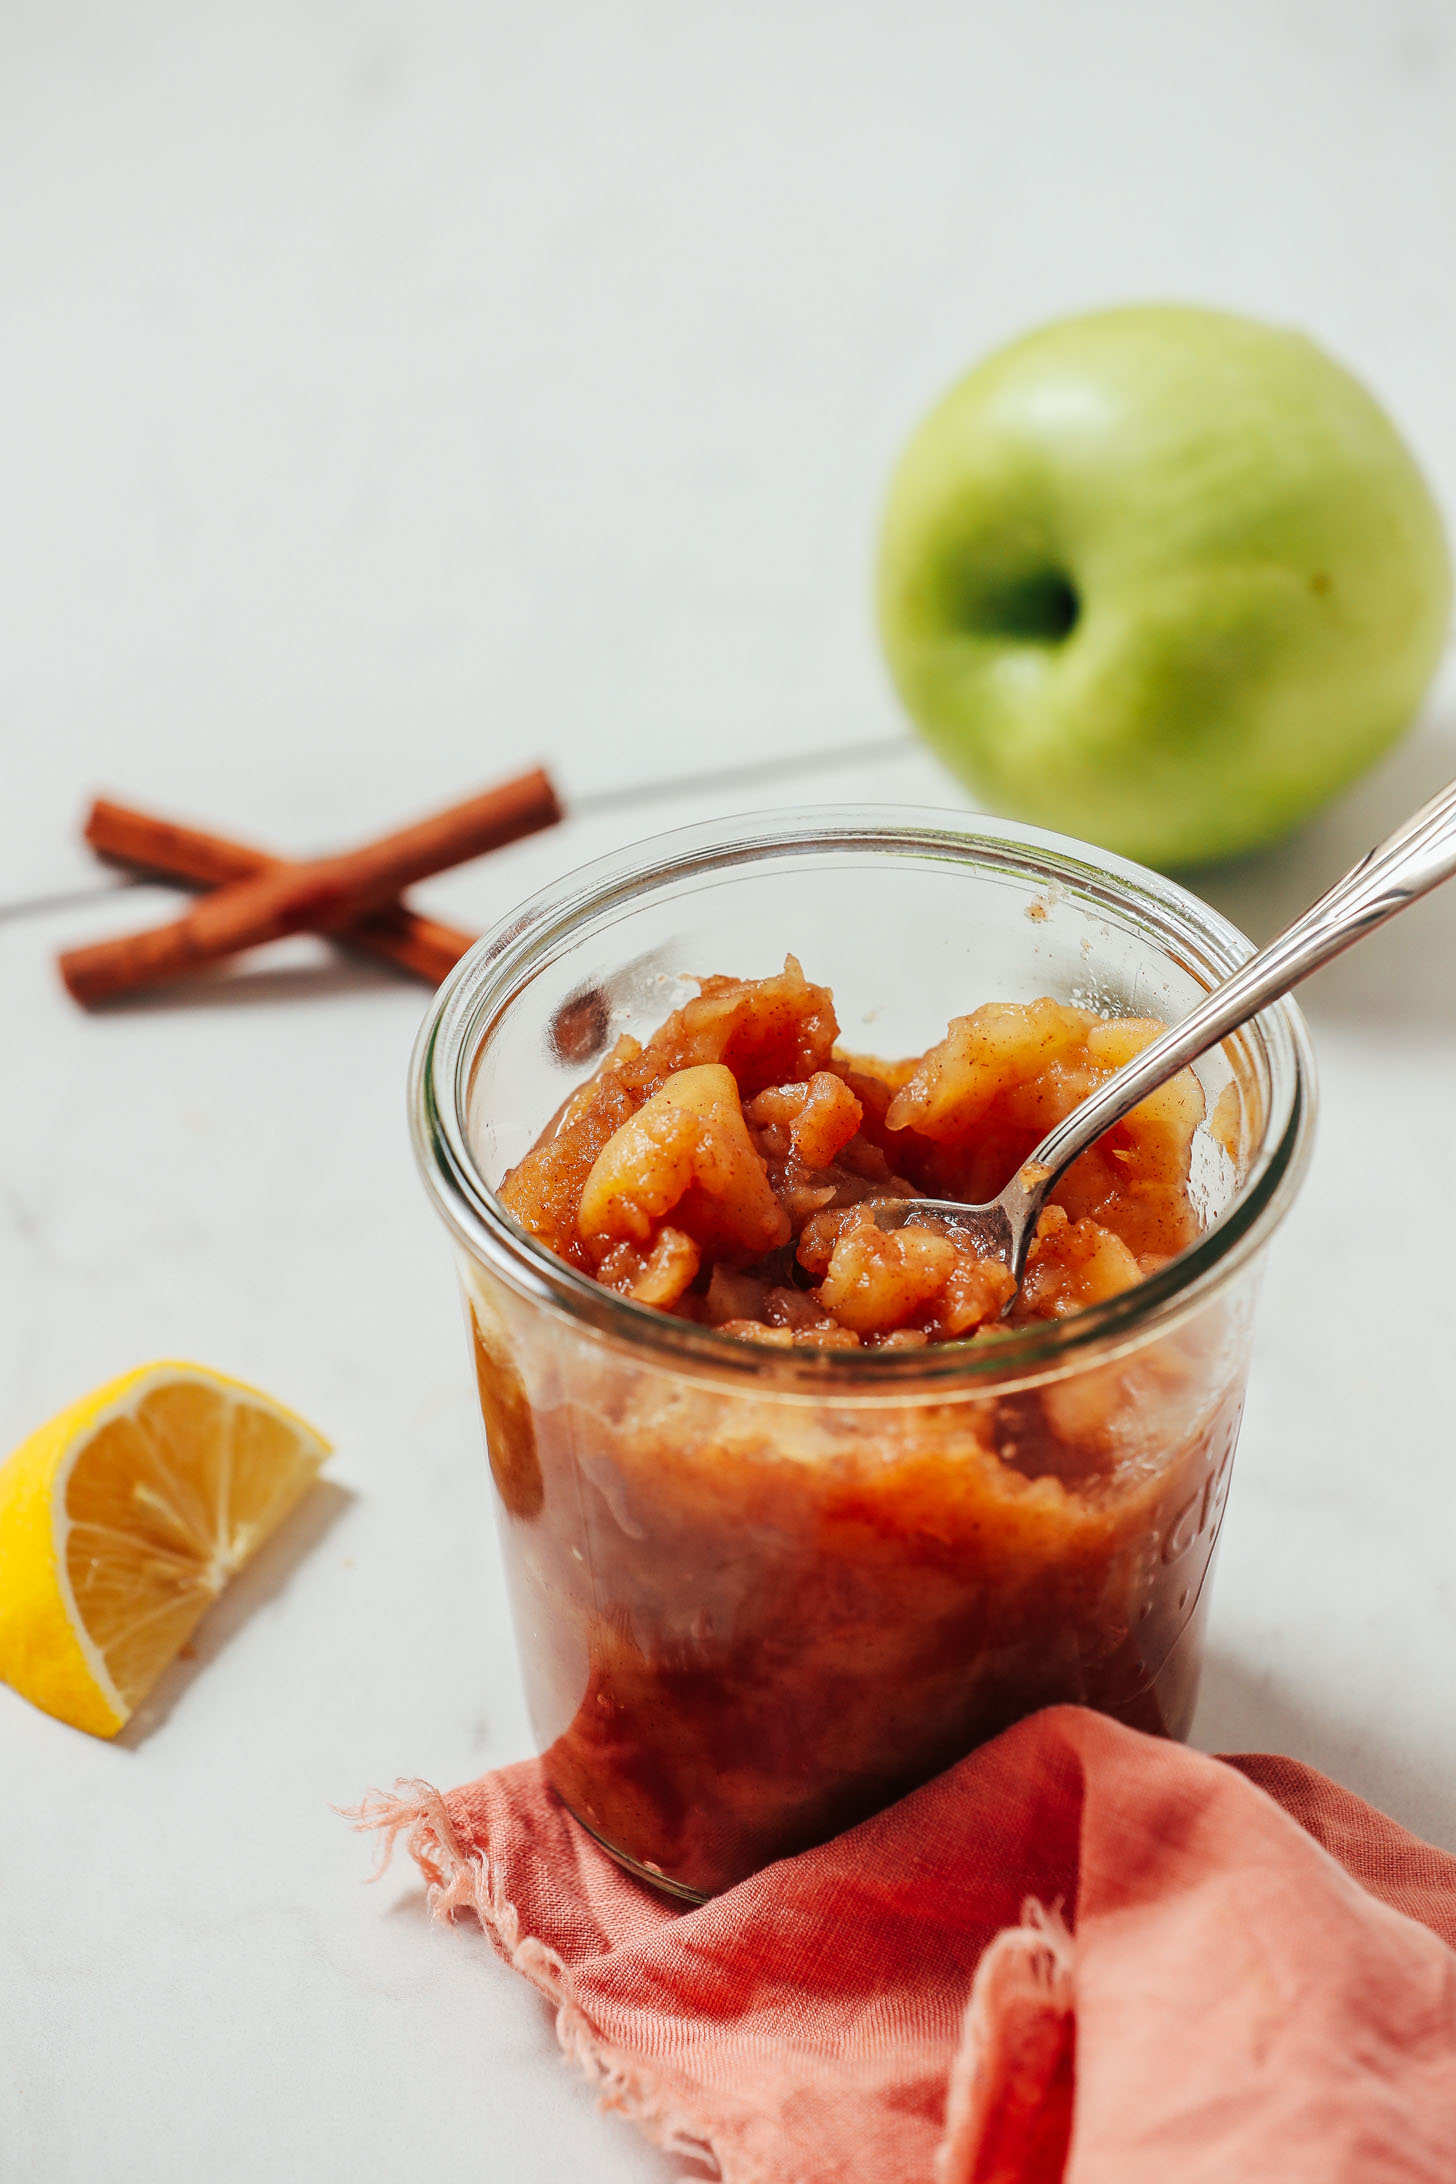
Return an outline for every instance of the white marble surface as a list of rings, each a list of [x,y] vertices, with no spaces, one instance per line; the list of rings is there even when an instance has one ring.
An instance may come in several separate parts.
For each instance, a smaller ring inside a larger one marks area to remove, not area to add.
[[[868,543],[888,460],[919,406],[976,352],[1039,317],[1128,295],[1185,295],[1299,321],[1369,376],[1456,510],[1456,302],[1447,249],[1456,202],[1456,27],[1441,0],[1104,0],[953,5],[589,0],[157,4],[17,4],[0,15],[0,765],[0,903],[95,886],[72,829],[86,795],[102,786],[295,848],[346,840],[541,754],[578,790],[739,754],[807,750],[894,730],[866,613]],[[6,1033],[0,1075],[0,1440],[8,1443],[82,1388],[149,1354],[194,1354],[275,1388],[337,1440],[332,1482],[227,1600],[139,1726],[109,1747],[63,1730],[0,1688],[0,2177],[21,2184],[293,2177],[370,2184],[424,2163],[470,2177],[627,2180],[671,2172],[560,2068],[544,2013],[471,1933],[432,1928],[406,1872],[366,1891],[370,1854],[329,1809],[402,1772],[451,1782],[527,1749],[446,1251],[408,1165],[401,1084],[420,994],[300,942],[199,997],[85,1019],[58,993],[51,951],[164,909],[155,893],[0,919]],[[1428,1835],[1456,1845],[1453,1250],[1456,892],[1422,908],[1309,990],[1325,1104],[1311,1182],[1277,1247],[1218,1583],[1201,1742],[1284,1748],[1323,1765]],[[1412,743],[1294,845],[1209,884],[1221,908],[1264,932],[1456,765],[1452,680]],[[702,799],[524,844],[431,890],[442,911],[486,922],[532,886],[618,840],[715,809]],[[898,762],[825,775],[825,792],[955,804],[956,788],[911,750]]]

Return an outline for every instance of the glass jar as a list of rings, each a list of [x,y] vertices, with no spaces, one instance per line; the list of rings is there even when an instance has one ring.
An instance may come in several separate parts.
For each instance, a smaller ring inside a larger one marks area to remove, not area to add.
[[[1074,1316],[918,1350],[787,1350],[746,1343],[618,1296],[557,1259],[506,1215],[495,1189],[621,1032],[644,1037],[710,973],[767,976],[792,952],[834,993],[846,1046],[887,1055],[919,1053],[979,1003],[1050,996],[1107,1014],[1178,1018],[1250,951],[1237,929],[1168,879],[1061,837],[1000,822],[911,811],[824,809],[748,817],[646,841],[539,894],[477,944],[440,991],[417,1044],[410,1092],[415,1143],[427,1185],[456,1242],[528,1701],[550,1781],[576,1816],[624,1865],[683,1896],[701,1898],[878,1810],[1026,1712],[1076,1701],[1153,1732],[1185,1736],[1194,1710],[1211,1567],[1240,1419],[1260,1261],[1307,1162],[1314,1092],[1307,1038],[1293,1004],[1278,1004],[1198,1064],[1207,1114],[1193,1145],[1198,1240],[1138,1286]]]

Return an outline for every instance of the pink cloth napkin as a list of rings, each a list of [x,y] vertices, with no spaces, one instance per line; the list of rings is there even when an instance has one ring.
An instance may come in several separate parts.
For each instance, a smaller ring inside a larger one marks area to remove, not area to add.
[[[364,1823],[407,1838],[441,1918],[474,1911],[501,1954],[550,2000],[564,2052],[654,2140],[715,2164],[726,2184],[1268,2184],[1451,2184],[1456,2177],[1456,1863],[1309,1768],[1278,1756],[1216,1760],[1065,1706],[1027,1719],[891,1809],[820,1848],[780,1862],[697,1910],[677,1908],[619,1870],[558,1804],[535,1761],[507,1768],[443,1796],[420,1783],[361,1808]]]

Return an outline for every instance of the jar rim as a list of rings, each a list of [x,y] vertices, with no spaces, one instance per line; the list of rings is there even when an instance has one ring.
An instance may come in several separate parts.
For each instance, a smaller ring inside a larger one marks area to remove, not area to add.
[[[903,807],[814,806],[745,814],[648,837],[578,868],[525,900],[477,941],[442,984],[418,1032],[409,1073],[409,1115],[415,1154],[426,1188],[458,1242],[524,1296],[679,1370],[733,1380],[771,1377],[777,1390],[805,1389],[823,1398],[1000,1392],[1061,1377],[1169,1330],[1227,1282],[1263,1245],[1293,1201],[1309,1158],[1315,1105],[1314,1065],[1305,1020],[1287,998],[1265,1009],[1235,1036],[1249,1040],[1267,1084],[1265,1124],[1249,1170],[1227,1207],[1190,1246],[1131,1289],[1066,1317],[911,1349],[788,1349],[743,1341],[624,1297],[570,1266],[513,1220],[481,1171],[470,1146],[467,1113],[472,1070],[495,1025],[526,985],[589,921],[623,908],[647,892],[772,857],[900,854],[1005,871],[1124,916],[1132,912],[1174,949],[1180,965],[1209,986],[1226,977],[1254,951],[1248,937],[1203,900],[1161,874],[1069,837],[1005,820]]]

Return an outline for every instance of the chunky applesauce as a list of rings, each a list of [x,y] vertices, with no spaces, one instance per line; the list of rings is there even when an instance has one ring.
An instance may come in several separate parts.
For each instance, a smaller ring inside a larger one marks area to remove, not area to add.
[[[1186,1733],[1196,1686],[1199,1608],[1238,1426],[1247,1313],[1225,1302],[1163,1332],[1016,1378],[952,1377],[789,1372],[784,1352],[985,1351],[1019,1329],[1071,1316],[1142,1281],[1200,1233],[1189,1172],[1205,1099],[1191,1071],[1154,1094],[1069,1169],[1043,1213],[1019,1296],[1004,1265],[927,1225],[883,1233],[870,1218],[877,1197],[993,1197],[1050,1127],[1163,1028],[1042,999],[975,1008],[920,1057],[886,1061],[843,1051],[832,998],[791,959],[769,979],[712,978],[643,1042],[624,1037],[500,1186],[500,1199],[522,1228],[588,1278],[655,1311],[758,1347],[761,1369],[724,1375],[580,1328],[565,1336],[478,1269],[468,1275],[480,1391],[532,1706],[554,1786],[610,1849],[684,1890],[710,1892],[875,1810],[1028,1710],[1078,1700],[1150,1729]]]
[[[855,1348],[967,1339],[1003,1315],[1016,1289],[1006,1265],[922,1224],[882,1233],[869,1216],[875,1198],[946,1197],[975,1203],[992,1197],[1053,1125],[1165,1028],[1155,1019],[1110,1020],[1052,1000],[991,1004],[952,1021],[945,1039],[915,1060],[887,1062],[840,1052],[831,992],[809,982],[791,956],[781,976],[752,981],[713,977],[645,1043],[626,1037],[505,1183],[500,1196],[517,1221],[562,1257],[621,1294],[744,1339],[788,1346]],[[1198,1231],[1188,1194],[1191,1143],[1204,1111],[1199,1080],[1187,1070],[1152,1096],[1070,1170],[1041,1219],[1013,1320],[1063,1315],[1118,1293],[1181,1250]]]

